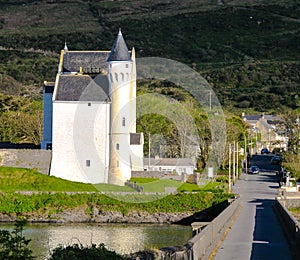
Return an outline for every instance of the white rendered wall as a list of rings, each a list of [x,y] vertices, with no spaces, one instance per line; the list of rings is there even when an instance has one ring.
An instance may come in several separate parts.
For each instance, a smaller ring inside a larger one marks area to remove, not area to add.
[[[107,183],[109,151],[108,128],[109,130],[109,104],[105,103],[87,102],[61,102],[55,101],[53,104],[53,135],[52,158],[50,175],[74,181],[88,183]]]
[[[193,174],[194,170],[194,167],[192,166],[176,166],[176,172],[180,175],[183,173],[189,174]]]
[[[131,150],[131,165],[132,171],[142,171],[144,170],[143,159],[143,144],[139,144],[141,145],[132,145],[130,146]]]
[[[134,105],[132,105],[131,101],[135,101],[135,94],[136,90],[135,85],[135,75],[132,74],[135,63],[131,61],[113,61],[109,63],[108,77],[109,77],[111,105],[111,119],[110,138],[111,143],[109,173],[109,183],[119,185],[123,185],[127,180],[131,178],[131,160],[130,137],[130,132],[134,130],[135,131],[136,110]],[[119,149],[115,148],[119,145]]]
[[[44,93],[43,96],[43,139],[41,143],[41,149],[46,149],[47,145],[47,143],[52,143],[52,93]]]

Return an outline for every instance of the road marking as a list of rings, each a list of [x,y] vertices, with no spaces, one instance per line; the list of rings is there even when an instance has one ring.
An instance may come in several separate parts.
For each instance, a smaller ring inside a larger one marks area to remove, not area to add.
[[[254,240],[253,243],[260,244],[269,244],[269,241],[260,241]]]

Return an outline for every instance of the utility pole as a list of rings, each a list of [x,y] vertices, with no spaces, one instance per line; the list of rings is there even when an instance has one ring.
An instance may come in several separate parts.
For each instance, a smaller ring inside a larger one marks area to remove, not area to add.
[[[150,133],[149,131],[148,138],[148,169],[150,172],[150,157],[151,159],[150,154],[151,149],[150,151],[151,146]]]
[[[209,91],[209,109],[211,112],[212,108],[212,90],[207,90],[208,93]]]
[[[245,160],[245,170],[247,174],[248,163],[247,148],[247,142],[246,135],[244,135],[244,143],[245,141],[244,145],[245,153],[245,158],[244,156]]]
[[[237,178],[238,180],[239,174],[239,145],[237,141],[236,146],[236,153],[237,151],[236,158],[236,172]]]
[[[229,144],[229,166],[228,181],[228,192],[231,193],[231,144]]]
[[[251,132],[249,132],[247,133],[251,136],[249,137],[248,135],[248,139],[249,151],[249,155],[251,159],[252,155],[252,137]]]
[[[233,186],[235,183],[235,176],[236,178],[235,174],[236,176],[235,165],[236,165],[235,162],[235,140],[233,143],[233,164],[232,162],[233,166]]]
[[[212,106],[212,92],[213,91],[209,90],[209,106],[211,112]]]

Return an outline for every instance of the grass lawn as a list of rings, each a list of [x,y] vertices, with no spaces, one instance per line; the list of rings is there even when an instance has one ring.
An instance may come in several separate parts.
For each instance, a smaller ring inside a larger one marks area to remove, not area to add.
[[[183,183],[174,180],[164,179],[159,179],[151,182],[143,183],[136,182],[139,183],[137,184],[143,187],[143,191],[146,192],[164,192],[166,187],[170,187],[179,188],[182,184]]]
[[[66,192],[71,191],[84,191],[88,192],[107,191],[117,192],[124,191],[128,191],[135,192],[135,190],[129,187],[125,186],[120,186],[108,184],[96,184],[96,185],[74,182],[66,180],[52,176],[48,176],[40,173],[34,170],[21,168],[4,167],[0,167],[0,191],[20,191],[24,190],[29,191],[62,191]]]
[[[127,186],[121,186],[109,184],[88,184],[70,181],[52,176],[48,176],[31,169],[7,167],[0,167],[0,191],[6,192],[23,191],[42,191],[81,192],[134,192],[138,193],[137,191]],[[190,183],[182,183],[178,181],[168,179],[146,178],[132,178],[130,182],[136,182],[138,186],[142,186],[144,192],[156,192],[158,193],[165,192],[165,188],[176,188],[178,192],[190,192],[210,190],[215,188],[217,186],[222,187],[222,183],[216,182],[205,181],[202,186]]]
[[[148,178],[133,178],[132,177],[131,182],[136,182],[137,184],[138,185],[143,187],[143,191],[146,192],[164,192],[166,187],[172,187],[177,188],[178,193],[179,192],[193,192],[215,188],[215,186],[220,186],[220,182],[212,182],[208,180],[203,181],[203,185],[199,185],[191,183],[182,183],[178,181],[166,179]]]
[[[210,207],[214,203],[218,203],[232,196],[221,189],[213,189],[215,185],[220,185],[220,183],[214,183],[210,182],[202,187],[195,184],[186,183],[182,183],[178,181],[165,179],[154,179],[134,178],[137,184],[143,186],[145,192],[151,192],[151,194],[140,193],[126,186],[119,186],[107,184],[103,184],[93,185],[73,182],[42,174],[34,170],[20,168],[0,167],[0,212],[5,213],[20,213],[36,212],[33,214],[50,214],[60,212],[66,209],[84,206],[86,211],[89,212],[95,207],[99,207],[102,211],[117,211],[126,214],[132,211],[137,211],[153,213],[158,212],[195,212]],[[180,193],[168,195],[160,192],[165,192],[165,187],[173,187]],[[41,191],[41,193],[35,194],[28,194],[14,193],[21,190],[26,191]],[[98,193],[92,194],[85,192],[96,192],[99,191],[104,191],[109,193],[103,194]],[[124,193],[123,192],[127,191],[133,192],[129,194]],[[76,193],[74,194],[67,194],[68,191]],[[58,193],[46,193],[56,191]],[[76,192],[83,192],[82,194]]]

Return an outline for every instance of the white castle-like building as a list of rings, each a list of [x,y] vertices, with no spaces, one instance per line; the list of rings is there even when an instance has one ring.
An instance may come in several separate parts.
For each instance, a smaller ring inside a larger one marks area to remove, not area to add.
[[[121,185],[131,178],[131,170],[143,170],[143,133],[136,133],[136,73],[135,50],[129,51],[120,30],[110,51],[69,51],[66,45],[61,53],[56,81],[52,83],[45,82],[43,95],[44,101],[44,119],[43,140],[41,144],[41,149],[52,149],[52,156],[50,170],[50,175],[73,181],[88,183],[107,183]]]

